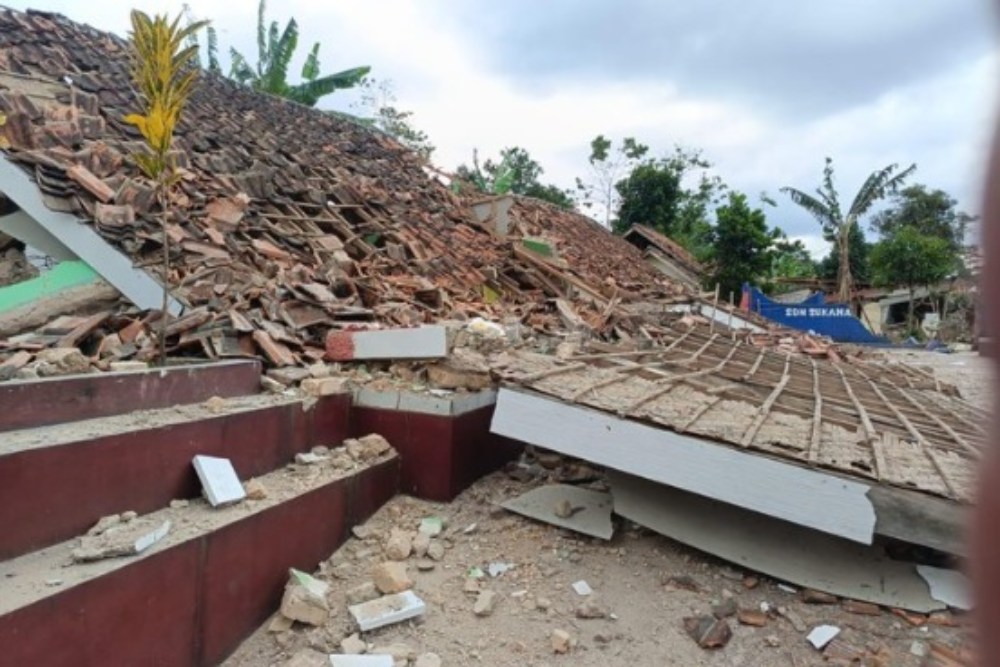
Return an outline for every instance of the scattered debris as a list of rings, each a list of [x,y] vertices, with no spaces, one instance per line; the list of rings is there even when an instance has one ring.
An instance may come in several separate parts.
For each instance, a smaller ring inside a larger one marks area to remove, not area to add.
[[[766,612],[750,609],[738,609],[736,615],[740,624],[756,627],[764,627],[768,622],[768,616]]]
[[[476,616],[484,617],[492,614],[498,599],[498,595],[495,591],[487,589],[480,591],[474,605],[473,611]]]
[[[366,652],[367,648],[367,643],[361,639],[358,633],[354,633],[340,641],[340,648],[343,654],[352,655],[362,654]]]
[[[972,606],[969,581],[963,574],[957,571],[933,567],[925,565],[917,565],[917,572],[927,583],[930,589],[931,597],[952,607],[964,610],[970,610]]]
[[[808,634],[807,639],[817,650],[821,650],[841,632],[840,628],[830,625],[821,625],[816,627]]]
[[[599,605],[595,596],[591,595],[577,605],[575,612],[575,616],[580,619],[600,619],[608,616],[607,611]]]
[[[550,635],[551,646],[553,651],[558,654],[565,654],[569,652],[573,645],[574,640],[571,634],[561,629],[553,629]]]
[[[151,518],[140,518],[125,522],[119,514],[101,518],[88,534],[80,538],[80,543],[71,553],[74,562],[88,562],[111,558],[138,555],[166,536],[170,532],[171,524],[169,520],[157,521]]]
[[[392,529],[385,546],[385,554],[388,559],[395,561],[405,561],[411,554],[413,550],[413,536],[410,532],[399,529]]]
[[[420,616],[426,612],[426,604],[413,591],[407,590],[402,592],[388,595],[349,607],[349,611],[361,631],[365,632]]]
[[[434,516],[430,517],[426,517],[421,520],[418,532],[431,538],[439,536],[443,530],[444,526],[444,521],[441,517]]]
[[[328,663],[329,667],[393,667],[395,663],[393,656],[386,654],[372,655],[330,655]]]
[[[593,591],[589,584],[585,580],[581,580],[575,582],[571,585],[573,589],[578,595],[583,596],[587,596],[592,595]]]
[[[422,326],[416,328],[332,331],[327,335],[325,343],[326,358],[331,361],[340,361],[382,359],[427,359],[444,357],[448,353],[446,328],[442,326]]]
[[[391,446],[387,440],[381,435],[373,433],[357,439],[347,439],[343,443],[349,456],[357,462],[362,463],[376,459],[391,450]]]
[[[217,507],[237,502],[246,497],[246,493],[229,459],[199,455],[194,457],[193,464],[202,485],[204,495],[213,507]]]
[[[823,592],[808,588],[802,590],[801,595],[803,602],[810,604],[828,605],[837,603],[838,599],[836,596]]]
[[[253,477],[244,484],[244,490],[246,494],[246,498],[250,500],[262,500],[268,497],[267,490],[263,482]]]
[[[281,614],[290,619],[315,626],[319,626],[325,623],[329,616],[330,610],[326,597],[330,585],[308,574],[292,568],[289,572],[289,580],[285,588],[280,608]]]
[[[495,578],[514,568],[515,564],[499,561],[488,563],[487,568],[487,572],[491,578]]]
[[[702,649],[716,649],[724,647],[732,637],[732,631],[727,621],[710,616],[700,616],[698,617],[687,617],[683,619],[684,628],[688,634]]]
[[[372,579],[377,589],[384,594],[391,594],[400,593],[412,587],[413,583],[408,574],[406,564],[400,562],[388,561],[379,564],[375,566],[372,572]]]

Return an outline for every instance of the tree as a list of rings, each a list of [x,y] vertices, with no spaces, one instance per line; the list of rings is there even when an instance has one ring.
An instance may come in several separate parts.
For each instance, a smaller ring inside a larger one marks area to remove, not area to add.
[[[711,228],[709,208],[720,203],[721,194],[727,189],[719,177],[708,173],[712,165],[702,157],[700,152],[688,150],[678,146],[670,156],[656,160],[648,159],[637,164],[627,176],[615,185],[619,198],[619,205],[612,229],[621,234],[634,224],[645,224],[675,240],[700,259],[704,259],[710,254],[709,239]],[[701,170],[695,187],[688,187],[684,184],[696,170]]]
[[[632,137],[626,137],[615,151],[612,141],[599,134],[591,143],[591,152],[588,160],[591,170],[591,177],[589,181],[585,181],[578,177],[575,182],[581,205],[588,209],[598,206],[604,209],[604,226],[610,228],[612,214],[618,210],[620,198],[616,186],[625,174],[631,173],[649,151],[648,146],[639,143]]]
[[[808,278],[815,277],[817,273],[817,265],[801,240],[790,240],[781,229],[776,229],[774,233],[774,241],[771,249],[770,276],[772,281],[779,278]],[[775,285],[771,288],[779,291],[785,291]]]
[[[283,97],[313,107],[320,98],[337,90],[351,88],[359,84],[370,71],[368,66],[356,67],[330,75],[320,76],[319,52],[320,44],[315,43],[308,55],[301,71],[302,83],[290,84],[288,80],[288,68],[298,44],[298,25],[294,18],[290,19],[283,30],[279,29],[278,21],[273,21],[268,28],[265,18],[266,0],[259,0],[257,32],[258,60],[255,68],[251,67],[247,59],[234,48],[230,48],[231,62],[230,78],[255,90]]]
[[[415,151],[425,159],[429,159],[436,148],[430,143],[428,135],[413,126],[411,120],[413,113],[409,111],[403,111],[397,108],[397,100],[392,81],[385,79],[381,80],[365,76],[360,85],[362,92],[360,101],[352,105],[364,114],[361,121],[391,135],[404,145]]]
[[[189,4],[185,3],[182,6],[182,14],[185,18],[186,27],[197,27],[185,37],[185,45],[189,47],[200,47],[198,25],[204,26],[206,37],[206,47],[205,52],[206,58],[203,62],[200,58],[202,52],[199,48],[199,62],[202,67],[215,74],[222,74],[222,68],[218,56],[218,40],[217,33],[212,25],[197,21]]]
[[[827,156],[821,186],[815,190],[818,198],[791,187],[781,188],[793,201],[814,216],[821,224],[825,233],[834,237],[839,259],[837,299],[847,304],[851,301],[853,282],[850,259],[850,245],[852,230],[877,201],[897,191],[907,177],[915,171],[916,164],[900,171],[897,164],[891,164],[870,174],[858,192],[846,213],[842,212],[837,191],[834,186],[832,160]]]
[[[179,179],[172,150],[173,135],[185,104],[190,96],[197,77],[198,47],[189,43],[189,37],[203,27],[206,23],[192,23],[180,28],[181,14],[171,23],[165,15],[152,17],[134,9],[131,13],[132,29],[129,36],[132,55],[131,76],[142,101],[142,113],[133,113],[124,117],[124,121],[137,127],[145,142],[147,149],[132,156],[139,167],[154,183],[160,208],[163,258],[162,271],[163,292],[159,338],[160,364],[166,363],[166,329],[168,322],[170,251],[166,208],[169,190]]]
[[[670,237],[677,220],[682,191],[680,180],[682,174],[663,162],[647,161],[636,166],[626,177],[614,185],[620,201],[616,219],[612,223],[613,232],[622,234],[634,224],[648,225]]]
[[[876,284],[889,287],[904,286],[909,290],[909,304],[907,322],[908,331],[912,333],[915,329],[914,314],[914,302],[915,290],[918,286],[935,284],[943,280],[958,266],[958,253],[946,239],[926,234],[916,227],[905,225],[897,228],[873,246],[870,259]]]
[[[848,252],[850,272],[854,283],[866,284],[871,282],[869,255],[872,245],[866,238],[862,228],[856,224],[851,228],[848,242],[849,248]],[[818,263],[817,269],[819,277],[831,281],[836,281],[839,275],[840,259],[839,248],[837,244],[835,235],[824,233],[825,240],[833,244],[829,254]]]
[[[759,209],[753,209],[748,205],[746,196],[737,192],[730,192],[728,203],[716,209],[716,223],[711,232],[714,266],[709,282],[719,285],[721,293],[740,293],[743,282],[755,282],[769,274],[771,260],[770,247],[776,235],[768,229],[765,213]]]
[[[473,163],[471,168],[461,164],[455,172],[458,178],[471,184],[482,192],[493,194],[502,194],[508,192],[544,200],[566,209],[572,209],[574,202],[568,192],[554,185],[541,183],[539,179],[544,170],[538,162],[532,158],[526,149],[516,146],[502,149],[498,160],[487,159],[484,163],[480,164],[477,150],[473,151]]]
[[[965,245],[965,236],[968,225],[977,219],[973,216],[957,210],[957,201],[941,190],[929,191],[925,185],[915,184],[899,191],[891,197],[892,206],[873,217],[871,227],[882,235],[889,236],[902,227],[912,227],[922,234],[946,240],[951,248],[957,251]]]

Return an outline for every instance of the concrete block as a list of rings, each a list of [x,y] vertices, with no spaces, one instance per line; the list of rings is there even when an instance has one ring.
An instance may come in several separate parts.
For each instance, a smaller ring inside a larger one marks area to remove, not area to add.
[[[421,326],[423,327],[358,331],[330,331],[326,339],[326,356],[329,361],[342,361],[372,359],[419,359],[440,358],[447,355],[447,334],[445,326]]]
[[[394,660],[391,655],[339,655],[335,654],[329,656],[330,663],[331,667],[394,667]]]
[[[315,626],[319,626],[326,622],[329,616],[329,607],[326,597],[329,588],[328,584],[293,568],[290,572],[290,577],[285,589],[280,608],[281,614],[290,619]]]
[[[203,487],[204,493],[210,504],[215,507],[240,501],[246,496],[245,491],[229,459],[199,455],[194,457],[193,464]]]
[[[377,599],[357,605],[350,606],[349,611],[361,631],[364,632],[417,617],[425,613],[426,605],[414,592],[409,590],[401,593],[387,595]]]
[[[413,583],[408,574],[406,564],[392,561],[387,561],[374,566],[372,573],[372,579],[379,591],[385,594],[390,594],[399,593],[412,587]]]
[[[300,388],[307,394],[311,396],[318,397],[346,393],[349,391],[349,379],[345,377],[329,377],[315,378],[309,377],[301,381]]]

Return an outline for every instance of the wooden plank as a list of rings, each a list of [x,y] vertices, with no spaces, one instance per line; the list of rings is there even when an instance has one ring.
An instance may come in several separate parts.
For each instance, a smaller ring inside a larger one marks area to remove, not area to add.
[[[861,543],[871,544],[875,522],[874,508],[866,496],[869,487],[853,480],[763,456],[704,439],[691,437],[531,393],[505,387],[500,390],[491,427],[492,432],[695,493]]]
[[[822,430],[822,418],[823,398],[819,384],[819,374],[816,361],[811,359],[812,364],[813,380],[814,410],[812,420],[810,440],[809,446],[807,452],[807,459],[811,465],[817,461],[821,444]]]
[[[789,371],[789,362],[787,357],[783,376],[779,382],[758,410],[758,413],[754,421],[744,434],[740,444],[745,447],[750,445],[769,414],[772,407],[788,383],[790,378]]]

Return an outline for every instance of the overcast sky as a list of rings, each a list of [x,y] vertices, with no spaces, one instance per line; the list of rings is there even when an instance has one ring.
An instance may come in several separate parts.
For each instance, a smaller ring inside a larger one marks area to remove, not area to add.
[[[511,0],[486,2],[471,0],[285,0],[269,3],[269,19],[298,19],[303,47],[320,40],[324,73],[369,63],[375,76],[393,80],[401,108],[414,111],[414,124],[428,133],[436,146],[435,163],[448,170],[470,159],[474,147],[485,157],[513,144],[526,147],[545,169],[543,179],[570,188],[576,175],[586,175],[590,140],[600,132],[613,139],[634,136],[664,155],[676,144],[701,149],[725,182],[753,197],[766,190],[782,204],[768,213],[770,220],[817,252],[827,252],[816,224],[777,194],[781,185],[810,190],[819,183],[824,155],[834,158],[842,198],[849,201],[868,173],[891,162],[919,165],[914,181],[951,192],[969,212],[978,213],[982,170],[992,119],[999,62],[992,7],[987,0],[844,0],[822,3],[794,0],[704,0],[695,3],[676,0]],[[178,12],[183,2],[46,0],[7,0],[15,8],[47,9],[124,36],[130,8]],[[231,45],[253,58],[257,2],[252,0],[190,1],[195,16],[214,21],[224,53]],[[338,93],[319,105],[346,109],[351,95]]]

